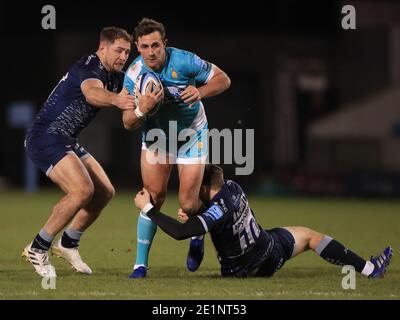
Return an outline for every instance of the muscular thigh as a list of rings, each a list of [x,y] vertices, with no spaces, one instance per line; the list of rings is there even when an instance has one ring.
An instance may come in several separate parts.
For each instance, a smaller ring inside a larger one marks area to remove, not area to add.
[[[141,157],[141,172],[143,183],[145,188],[149,191],[153,198],[159,195],[165,196],[170,175],[172,168],[172,164],[167,163],[165,164],[161,163],[157,163],[150,158],[154,156],[151,151],[142,150]]]
[[[94,191],[95,195],[98,194],[102,194],[110,192],[114,189],[109,178],[102,167],[93,156],[88,156],[82,160],[83,163],[89,174],[94,185]]]
[[[299,226],[292,226],[288,227],[284,227],[284,229],[288,230],[292,235],[295,240],[295,244],[294,251],[292,255],[292,257],[296,256],[296,255],[309,249],[309,245],[310,237],[309,230],[310,229]]]
[[[68,193],[84,189],[93,189],[93,184],[91,178],[86,168],[80,159],[73,153],[69,153],[59,161],[49,173],[49,178],[59,186],[64,192]]]
[[[180,203],[185,202],[191,201],[195,202],[199,197],[199,193],[204,173],[204,169],[205,165],[203,164],[178,164],[179,180],[180,180],[179,189],[179,199]]]

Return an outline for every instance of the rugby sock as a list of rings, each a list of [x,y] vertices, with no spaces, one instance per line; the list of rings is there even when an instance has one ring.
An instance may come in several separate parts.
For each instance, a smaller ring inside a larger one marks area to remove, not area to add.
[[[357,255],[329,236],[325,236],[320,242],[315,250],[317,254],[330,263],[338,265],[350,265],[354,267],[356,271],[360,273],[364,272],[368,272],[368,270],[364,270],[367,265],[366,261]]]
[[[203,240],[204,239],[204,235],[200,235],[202,236],[194,236],[190,238],[193,240],[198,239],[199,240]]]
[[[151,245],[155,234],[157,230],[157,225],[152,222],[150,218],[148,218],[146,214],[141,211],[138,219],[137,228],[137,253],[136,260],[134,268],[135,269],[140,266],[148,266],[148,258]]]
[[[43,229],[41,229],[39,233],[34,239],[31,247],[34,248],[48,251],[49,249],[54,238],[55,237],[49,234]]]
[[[79,242],[83,232],[78,231],[71,228],[67,228],[63,233],[62,237],[61,238],[61,243],[63,247],[68,248],[75,248],[79,246]]]

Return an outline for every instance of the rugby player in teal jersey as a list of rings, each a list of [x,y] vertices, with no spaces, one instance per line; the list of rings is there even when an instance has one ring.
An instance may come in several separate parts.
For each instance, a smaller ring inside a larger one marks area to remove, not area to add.
[[[134,110],[124,112],[124,126],[128,129],[135,128],[143,123],[143,130],[141,164],[141,171],[144,187],[150,192],[153,204],[157,209],[161,208],[166,196],[168,182],[173,165],[177,164],[180,182],[179,189],[179,202],[182,209],[189,214],[194,215],[204,208],[198,196],[208,153],[208,126],[202,99],[220,94],[230,87],[230,79],[222,70],[213,64],[202,59],[194,53],[171,47],[166,47],[167,41],[163,24],[145,17],[135,29],[134,40],[140,56],[135,59],[128,69],[125,76],[124,85],[133,96],[135,92],[135,84],[138,78],[145,73],[153,73],[159,78],[163,85],[164,91],[164,102],[154,116],[148,116],[139,106]],[[137,254],[133,272],[131,278],[144,278],[147,272],[149,251],[156,231],[156,225],[147,217],[145,213],[141,212],[138,219],[137,230]],[[187,266],[190,271],[195,271],[200,264],[203,256],[203,238],[192,238],[187,262]],[[159,132],[165,139],[165,148],[152,148],[153,136],[148,133]],[[179,141],[178,136],[182,133],[190,133],[186,136],[189,141]],[[176,130],[176,135],[170,132]]]

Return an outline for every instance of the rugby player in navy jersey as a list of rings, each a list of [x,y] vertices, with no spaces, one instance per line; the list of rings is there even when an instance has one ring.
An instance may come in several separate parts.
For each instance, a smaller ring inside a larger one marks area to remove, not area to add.
[[[393,253],[392,248],[388,247],[381,254],[366,261],[334,239],[328,236],[305,227],[288,227],[265,230],[256,222],[255,216],[241,187],[232,180],[224,180],[223,171],[218,165],[206,165],[200,192],[200,197],[207,207],[202,213],[194,216],[189,216],[180,209],[177,216],[186,223],[181,223],[175,219],[161,213],[151,204],[151,198],[149,193],[145,188],[135,196],[135,205],[140,209],[167,234],[178,240],[186,239],[195,236],[199,236],[209,232],[218,255],[222,276],[245,277],[249,276],[270,277],[283,266],[288,259],[310,249],[314,251],[329,263],[340,265],[351,265],[358,272],[370,278],[383,277]]]
[[[56,205],[46,223],[33,240],[23,249],[23,255],[33,266],[36,272],[43,277],[56,277],[56,271],[49,261],[48,252],[55,236],[67,226],[61,237],[52,247],[52,253],[67,260],[78,273],[91,274],[92,270],[81,258],[78,251],[79,242],[83,233],[96,219],[115,193],[113,186],[100,164],[79,144],[77,139],[79,132],[88,125],[101,108],[118,108],[124,113],[134,108],[134,99],[126,89],[122,89],[124,75],[122,71],[131,51],[131,37],[125,30],[115,27],[108,27],[101,30],[99,47],[95,54],[84,56],[73,65],[51,93],[38,114],[27,134],[25,144],[28,157],[55,183],[67,194]],[[162,99],[162,89],[158,94],[150,92],[140,97],[139,103],[141,111],[148,112]]]

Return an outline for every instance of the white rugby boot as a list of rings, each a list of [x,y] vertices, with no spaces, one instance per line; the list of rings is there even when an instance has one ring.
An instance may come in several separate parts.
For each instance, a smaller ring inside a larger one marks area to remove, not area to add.
[[[32,241],[24,248],[22,253],[22,257],[25,257],[26,261],[30,262],[34,268],[37,273],[42,277],[56,278],[55,267],[50,264],[49,259],[48,251],[35,248],[32,248]]]
[[[61,243],[61,239],[59,239],[52,247],[52,255],[56,255],[57,257],[62,258],[69,262],[74,269],[78,272],[85,274],[91,274],[92,272],[91,268],[84,262],[83,261],[79,253],[78,248],[79,247],[73,248],[67,248],[63,247]]]

